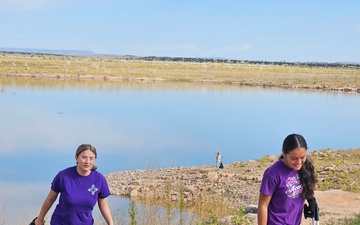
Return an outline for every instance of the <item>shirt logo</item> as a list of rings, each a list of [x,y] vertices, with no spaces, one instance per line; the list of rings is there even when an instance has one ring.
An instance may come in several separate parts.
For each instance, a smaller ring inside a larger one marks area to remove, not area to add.
[[[93,196],[98,190],[98,188],[96,188],[94,184],[91,186],[92,187],[88,189],[89,193],[90,191]]]
[[[286,191],[287,196],[291,198],[298,198],[301,194],[303,190],[303,188],[300,182],[299,175],[295,175],[297,176],[289,177],[287,178],[286,183],[287,190]]]

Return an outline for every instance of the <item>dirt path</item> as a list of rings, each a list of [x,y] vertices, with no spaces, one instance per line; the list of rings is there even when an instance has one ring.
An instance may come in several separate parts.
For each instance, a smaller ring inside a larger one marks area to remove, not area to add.
[[[329,191],[316,191],[315,195],[320,209],[320,223],[322,224],[339,219],[346,218],[353,218],[356,214],[360,213],[360,194],[354,193],[338,190],[333,190]],[[311,221],[309,218],[303,221],[302,225],[311,225]]]

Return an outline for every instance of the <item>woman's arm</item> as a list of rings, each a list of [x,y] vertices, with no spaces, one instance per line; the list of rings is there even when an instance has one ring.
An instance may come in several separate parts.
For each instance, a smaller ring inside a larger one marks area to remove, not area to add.
[[[106,198],[98,198],[98,204],[100,211],[102,214],[108,225],[114,225],[113,222],[113,221],[110,209],[106,200]]]
[[[51,189],[43,204],[40,212],[37,219],[36,218],[35,224],[38,225],[43,225],[44,223],[44,219],[48,211],[51,207],[57,198],[58,194],[59,193],[57,193]]]
[[[272,196],[268,196],[260,193],[258,206],[258,210],[257,215],[258,225],[265,225],[267,224],[268,216],[268,207]]]

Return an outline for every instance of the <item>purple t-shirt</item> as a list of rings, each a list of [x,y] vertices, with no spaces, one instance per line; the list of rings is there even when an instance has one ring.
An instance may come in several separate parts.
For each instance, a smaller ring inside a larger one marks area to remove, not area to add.
[[[272,196],[268,209],[268,225],[299,225],[301,222],[303,208],[305,200],[302,195],[303,189],[299,179],[298,171],[290,168],[281,160],[277,161],[264,172],[264,173],[260,189],[260,193],[268,196]]]
[[[53,179],[51,189],[60,194],[59,202],[51,218],[51,225],[92,225],[93,223],[92,212],[93,208],[97,202],[98,198],[105,198],[109,196],[110,192],[105,177],[100,173],[96,171],[92,171],[88,176],[80,176],[76,170],[76,166],[60,171]]]

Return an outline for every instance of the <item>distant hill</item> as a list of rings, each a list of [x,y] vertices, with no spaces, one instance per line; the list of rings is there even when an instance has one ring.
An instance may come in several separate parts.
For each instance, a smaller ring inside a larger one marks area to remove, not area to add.
[[[304,62],[288,62],[284,60],[280,61],[273,61],[259,60],[255,61],[251,60],[241,60],[229,59],[221,57],[180,57],[158,56],[145,56],[127,55],[107,54],[103,54],[97,53],[87,50],[62,50],[44,49],[22,48],[10,48],[0,47],[0,52],[26,53],[46,54],[63,55],[85,56],[116,57],[129,58],[133,58],[147,60],[173,61],[204,62],[216,62],[239,63],[261,64],[290,65],[294,65],[298,66],[302,65],[320,67],[342,67],[355,68],[360,69],[360,62]]]
[[[52,54],[71,55],[97,55],[97,54],[91,51],[85,50],[58,50],[44,49],[40,49],[22,48],[1,48],[0,46],[0,51],[16,52],[23,53],[37,53]]]

